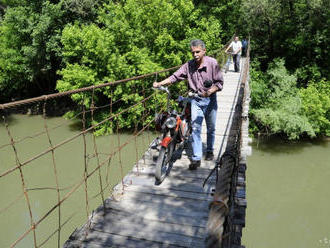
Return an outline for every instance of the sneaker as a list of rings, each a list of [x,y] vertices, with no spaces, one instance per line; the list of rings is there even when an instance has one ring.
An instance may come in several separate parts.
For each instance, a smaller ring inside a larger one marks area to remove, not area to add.
[[[207,152],[205,156],[205,160],[208,161],[210,161],[214,159],[214,155],[213,152]]]
[[[199,167],[200,167],[201,161],[199,160],[197,161],[191,161],[190,166],[189,164],[189,169],[192,170],[196,170],[198,166]]]

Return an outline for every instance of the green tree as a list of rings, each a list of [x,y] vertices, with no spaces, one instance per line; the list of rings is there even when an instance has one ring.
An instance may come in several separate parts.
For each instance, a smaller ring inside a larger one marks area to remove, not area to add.
[[[330,10],[330,2],[326,0],[319,0],[315,1],[305,0],[284,0],[280,1],[270,0],[247,0],[242,3],[242,17],[246,27],[251,35],[253,49],[252,54],[262,62],[262,69],[266,69],[269,62],[271,62],[274,58],[279,57],[285,58],[286,65],[289,70],[293,72],[298,68],[317,65],[322,76],[329,78],[329,69],[330,64],[329,57],[329,52],[327,48],[330,41]],[[298,77],[298,81],[303,80]]]
[[[54,69],[57,68],[58,61],[55,57],[58,50],[58,40],[60,36],[60,31],[54,23],[57,23],[59,18],[61,18],[61,11],[59,6],[46,2],[44,2],[41,14],[33,11],[32,7],[22,6],[7,9],[5,17],[0,27],[0,93],[4,96],[20,97],[20,95],[30,96],[32,92],[39,94],[44,94],[51,91],[54,88],[56,80]]]
[[[307,88],[300,89],[299,93],[302,100],[302,105],[304,114],[306,115],[314,130],[314,131],[320,135],[330,136],[330,82],[323,79],[316,83],[314,82],[309,84]]]
[[[221,28],[219,21],[214,17],[204,18],[200,10],[195,8],[191,1],[177,0],[179,1],[161,0],[140,2],[135,0],[128,0],[124,2],[110,2],[101,8],[96,24],[82,25],[78,23],[66,26],[63,31],[61,40],[63,45],[62,56],[64,67],[58,73],[63,77],[58,81],[57,90],[63,91],[117,80],[156,71],[181,64],[191,58],[189,51],[189,43],[191,39],[198,38],[203,39],[206,43],[208,50],[212,50],[219,47],[219,35]],[[109,97],[115,102],[121,98],[125,101],[114,107],[117,114],[127,107],[138,103],[144,97],[136,93],[145,90],[146,94],[150,94],[153,78],[146,80],[129,82],[110,89],[99,89],[97,95],[97,105],[103,104]],[[137,119],[141,119],[143,111],[154,110],[157,101],[162,101],[156,98],[152,104],[138,107],[131,113],[118,117],[120,125],[128,128],[133,127]],[[112,128],[109,123],[101,127],[98,133],[111,132]],[[185,89],[182,84],[173,86],[177,93]],[[75,101],[81,101],[84,96],[78,94],[73,97]],[[148,121],[154,116],[150,116],[143,121]],[[100,119],[104,117],[100,112]],[[86,106],[91,102],[85,102]]]
[[[204,17],[207,18],[210,16],[215,17],[221,23],[222,31],[225,31],[219,34],[219,38],[223,41],[229,41],[236,32],[240,37],[247,36],[246,28],[241,23],[241,19],[242,21],[241,14],[242,16],[240,5],[245,1],[239,0],[194,0],[196,7],[200,9]]]
[[[33,0],[31,1],[7,1],[8,7],[5,12],[0,28],[0,93],[2,102],[8,101],[12,98],[25,98],[54,92],[57,79],[59,78],[57,72],[62,62],[61,53],[62,46],[60,42],[62,30],[65,25],[74,21],[78,21],[82,23],[91,22],[96,16],[99,1],[83,0],[63,0],[59,1],[39,0]]]
[[[290,139],[297,139],[302,135],[306,134],[311,137],[316,136],[314,129],[303,111],[303,106],[296,87],[296,76],[288,74],[288,73],[284,65],[284,60],[277,59],[272,63],[271,63],[265,75],[254,71],[251,74],[251,86],[252,92],[251,97],[252,99],[251,104],[252,110],[250,111],[254,125],[254,131],[270,134],[285,134]]]

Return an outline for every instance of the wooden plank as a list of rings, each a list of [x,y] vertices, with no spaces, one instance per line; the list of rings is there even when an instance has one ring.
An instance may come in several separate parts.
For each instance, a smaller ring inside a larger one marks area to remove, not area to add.
[[[149,242],[158,243],[165,245],[164,247],[172,246],[183,247],[192,247],[191,244],[194,243],[195,247],[204,247],[204,240],[202,239],[194,238],[180,235],[164,233],[165,232],[156,232],[146,233],[143,235],[138,235],[137,234],[138,238],[129,236],[117,235],[110,233],[106,233],[98,231],[94,231],[89,233],[87,241],[92,241],[107,245],[116,245],[120,247],[129,247],[128,243],[131,239],[135,242],[130,245],[135,248],[134,243],[136,244],[138,240],[145,240]],[[123,238],[118,239],[118,236]],[[115,235],[116,239],[113,239]],[[147,247],[149,246],[144,246]]]
[[[205,227],[207,222],[207,215],[202,215],[197,218],[192,218],[192,215],[187,214],[181,215],[180,213],[174,214],[170,212],[151,211],[149,212],[143,211],[139,212],[136,208],[132,208],[128,206],[122,208],[118,208],[118,205],[112,204],[107,205],[106,214],[113,213],[119,215],[127,215],[134,216],[137,218],[142,218],[148,220],[155,220],[155,221],[171,223],[176,224],[182,224],[194,226]],[[103,209],[100,208],[96,215],[101,216],[96,218],[103,218],[104,214]]]
[[[184,201],[178,202],[177,204],[166,202],[159,201],[150,203],[145,201],[137,201],[137,199],[126,199],[119,202],[111,201],[106,203],[106,209],[114,209],[118,210],[129,211],[133,213],[144,213],[154,215],[160,214],[160,215],[169,217],[170,216],[177,218],[184,217],[192,217],[197,219],[202,218],[200,219],[207,218],[208,214],[207,212],[208,207],[208,203],[200,204],[198,202],[194,204],[192,203],[187,203]]]
[[[124,194],[126,194],[129,192],[143,193],[155,195],[166,196],[178,198],[185,198],[189,199],[202,200],[202,201],[207,200],[212,200],[210,193],[200,192],[189,192],[177,190],[174,189],[170,190],[165,188],[153,187],[138,186],[134,185],[130,185],[130,186],[124,188]]]
[[[179,192],[180,192],[180,194],[176,194],[172,193],[168,194],[152,193],[151,192],[145,193],[146,192],[141,193],[141,192],[125,190],[124,193],[125,197],[135,197],[138,195],[142,197],[142,194],[144,194],[143,197],[145,197],[147,199],[151,198],[154,199],[159,199],[157,198],[166,199],[172,199],[171,197],[175,198],[176,202],[178,201],[185,200],[200,201],[198,202],[205,201],[209,201],[212,199],[209,195],[209,197],[206,197],[200,194],[192,192],[176,191]],[[173,196],[176,195],[178,196]]]
[[[94,234],[91,233],[89,238],[85,242],[82,236],[80,240],[76,240],[68,242],[64,245],[64,248],[92,248],[124,248],[122,247],[129,248],[144,248],[148,247],[153,248],[170,248],[187,247],[185,246],[180,246],[176,245],[166,244],[159,242],[152,241],[123,236],[119,235],[111,234],[107,234],[100,232],[93,231],[96,233]]]
[[[133,215],[127,216],[107,214],[102,222],[93,223],[92,228],[93,230],[125,236],[140,238],[157,241],[161,241],[154,238],[149,238],[152,236],[148,233],[156,233],[160,232],[179,235],[186,236],[193,238],[196,237],[202,239],[204,238],[205,227],[186,225],[184,223],[178,224],[163,222],[153,221],[149,219],[140,218]],[[149,236],[144,236],[147,234]]]
[[[118,216],[123,219],[131,218],[136,219],[136,222],[141,222],[142,220],[145,222],[150,222],[167,223],[181,225],[199,227],[204,228],[206,224],[207,218],[201,217],[196,219],[189,216],[184,216],[180,215],[170,216],[171,212],[165,213],[150,214],[145,212],[138,212],[132,208],[132,212],[129,208],[125,210],[123,209],[107,208],[105,212],[103,208],[99,208],[98,212],[95,213],[95,217],[93,217],[93,223],[98,222],[103,222],[105,218],[109,218],[107,216],[113,215]]]
[[[204,164],[199,168],[197,173],[193,173],[195,172],[188,169],[186,164],[176,163],[172,169],[171,169],[170,173],[166,179],[164,180],[171,178],[175,180],[176,179],[180,179],[185,180],[185,178],[190,178],[200,180],[204,180],[208,175],[210,171],[210,168],[204,168]],[[145,176],[153,178],[154,177],[155,169],[154,167],[146,167],[142,168],[139,168],[139,171],[129,175],[136,176]],[[213,163],[209,161],[205,162],[203,163]],[[202,173],[198,173],[202,171],[203,169],[203,173]],[[215,164],[211,167],[213,168]],[[207,173],[204,173],[206,171],[207,169]],[[135,171],[137,171],[136,168]]]
[[[185,180],[183,180],[179,178],[171,178],[171,176],[168,176],[162,183],[159,187],[179,190],[191,192],[208,192],[210,185],[209,185],[204,188],[202,187],[203,181],[204,180],[199,179],[189,178],[185,178]],[[142,176],[134,177],[128,177],[124,179],[124,185],[137,185],[154,186],[156,182],[154,178],[152,177],[148,177],[141,175]]]
[[[207,208],[208,206],[209,200],[207,199],[201,199],[197,201],[197,200],[193,198],[183,197],[178,197],[165,195],[151,194],[140,192],[134,192],[127,191],[129,192],[124,192],[124,194],[119,198],[117,198],[119,203],[124,204],[145,204],[146,206],[147,207],[153,204],[164,204],[171,208],[184,206],[183,205],[191,207],[192,209],[196,209]],[[171,211],[171,209],[168,210]]]
[[[198,168],[198,170],[194,171],[188,170],[188,166],[190,162],[186,155],[182,155],[184,156],[179,160],[175,162],[172,169],[171,170],[171,175],[176,175],[180,174],[188,177],[197,178],[204,178],[208,175],[209,171],[209,168]],[[151,164],[147,166],[141,166],[138,168],[134,167],[132,171],[136,174],[138,172],[140,173],[154,175],[155,169],[155,164]],[[182,166],[187,166],[184,170]]]

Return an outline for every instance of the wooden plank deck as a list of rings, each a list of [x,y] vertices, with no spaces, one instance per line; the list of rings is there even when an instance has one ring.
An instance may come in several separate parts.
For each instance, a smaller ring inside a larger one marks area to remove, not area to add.
[[[133,169],[124,179],[124,184],[117,185],[112,196],[105,201],[105,211],[102,206],[97,209],[90,218],[90,222],[75,231],[64,245],[65,248],[82,247],[193,247],[205,247],[205,234],[209,211],[208,207],[212,197],[212,190],[215,186],[213,178],[202,188],[203,182],[215,165],[215,161],[202,161],[201,167],[194,171],[188,170],[189,160],[185,151],[183,151],[182,157],[176,161],[169,176],[159,185],[155,185],[154,173],[157,156],[157,151],[149,150]],[[219,158],[224,151],[228,142],[232,142],[229,132],[235,109],[239,88],[240,73],[233,72],[233,64],[224,76],[224,89],[218,93],[218,108],[215,147],[215,156]],[[204,146],[206,141],[206,130],[204,121],[202,135]],[[241,64],[245,63],[242,58]]]

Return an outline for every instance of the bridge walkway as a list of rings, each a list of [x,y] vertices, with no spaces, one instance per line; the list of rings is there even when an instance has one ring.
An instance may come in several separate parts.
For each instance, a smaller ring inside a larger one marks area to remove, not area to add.
[[[64,247],[144,247],[205,247],[204,241],[209,212],[209,204],[212,200],[212,191],[215,187],[215,178],[211,178],[203,189],[202,184],[215,165],[215,161],[206,161],[202,160],[201,167],[194,171],[188,170],[189,160],[187,155],[188,151],[183,151],[181,159],[176,160],[169,176],[159,185],[155,185],[154,173],[157,151],[150,148],[143,157],[122,182],[116,186],[112,195],[105,202],[105,209],[101,205],[90,217],[89,222],[74,232],[66,243]],[[230,70],[224,74],[224,89],[217,95],[218,107],[215,147],[216,158],[220,157],[225,150],[228,142],[232,142],[230,138],[229,131],[234,114],[240,85],[240,73],[234,73],[232,64]],[[204,121],[202,134],[204,146],[206,142],[206,130]],[[245,60],[241,59],[241,68]]]

